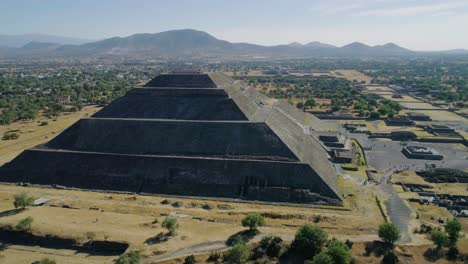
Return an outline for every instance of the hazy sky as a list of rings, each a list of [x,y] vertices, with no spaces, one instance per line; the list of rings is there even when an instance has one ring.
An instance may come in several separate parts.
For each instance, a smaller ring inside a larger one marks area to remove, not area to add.
[[[343,45],[353,41],[360,41],[372,45],[394,42],[408,48],[422,50],[433,50],[459,48],[468,48],[468,0],[286,0],[0,0],[0,34],[41,33],[95,39],[100,39],[115,36],[125,36],[137,33],[153,33],[173,29],[191,28],[206,31],[216,37],[234,42],[246,42],[269,45],[289,43],[295,41],[302,42],[319,41],[337,45]]]

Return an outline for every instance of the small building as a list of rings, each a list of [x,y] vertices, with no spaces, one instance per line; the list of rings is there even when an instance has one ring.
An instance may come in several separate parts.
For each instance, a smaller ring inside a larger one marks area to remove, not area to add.
[[[403,154],[409,158],[414,159],[438,160],[442,160],[444,156],[440,155],[435,149],[419,146],[404,146],[402,150]]]
[[[339,150],[337,149],[333,151],[332,159],[333,157],[333,162],[338,163],[351,163],[353,159],[353,155],[352,151],[348,150]]]
[[[415,124],[415,122],[406,117],[403,117],[399,116],[401,117],[396,117],[390,118],[390,117],[385,119],[385,122],[387,126],[414,126]]]
[[[410,120],[415,121],[432,121],[431,117],[425,114],[421,113],[413,112],[409,112],[407,115]]]
[[[425,126],[424,129],[429,132],[435,135],[452,136],[458,136],[458,135],[455,130],[447,126],[432,124],[434,125]]]
[[[352,133],[359,133],[368,134],[369,132],[369,131],[366,124],[344,124],[343,126],[344,128]]]
[[[345,136],[338,132],[320,132],[319,138],[323,143],[326,146],[332,148],[344,148],[345,146],[346,140]]]

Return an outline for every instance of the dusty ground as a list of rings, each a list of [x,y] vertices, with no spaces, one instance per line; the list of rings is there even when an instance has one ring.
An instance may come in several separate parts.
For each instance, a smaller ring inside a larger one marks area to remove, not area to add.
[[[240,71],[235,73],[231,71],[227,72],[222,72],[225,74],[230,77],[237,76],[268,76],[268,75],[263,74],[263,71],[248,71],[247,75],[245,73],[245,71]]]
[[[18,130],[19,138],[14,140],[0,140],[0,166],[10,161],[25,149],[41,144],[50,140],[62,131],[83,117],[89,116],[101,109],[99,107],[91,106],[87,106],[81,111],[73,113],[66,113],[56,118],[50,119],[40,116],[34,120],[17,122],[7,125],[0,125],[0,138],[2,137],[5,132]],[[40,126],[40,122],[47,121],[49,125]]]
[[[388,99],[397,102],[412,102],[417,103],[422,102],[422,101],[413,97],[405,95],[402,96],[402,98],[393,98],[392,95],[383,95],[382,97],[386,99]]]
[[[391,87],[384,85],[367,85],[363,87],[365,87],[365,91],[375,93],[380,92],[384,92],[389,93],[393,92],[393,89]]]
[[[400,184],[417,184],[427,186],[427,188],[422,188],[425,190],[440,194],[466,195],[468,191],[468,185],[461,183],[431,183],[426,181],[421,177],[412,171],[403,171],[402,173],[396,174],[392,177],[392,183],[395,183],[394,188],[400,196],[407,199],[410,198],[419,198],[419,194],[412,192],[405,192]],[[416,211],[423,222],[433,225],[438,225],[437,219],[447,219],[453,217],[451,213],[445,208],[432,205],[421,204],[414,202],[409,203]],[[464,226],[464,232],[468,234],[468,226]],[[465,219],[461,218],[460,220],[468,222],[466,218]]]
[[[422,103],[404,102],[400,102],[400,105],[404,108],[412,110],[418,110],[422,109],[423,110],[427,109],[434,110],[440,110],[441,108],[428,103]]]
[[[298,227],[306,223],[320,225],[332,236],[343,239],[361,240],[365,241],[375,239],[377,226],[384,221],[375,203],[369,192],[363,191],[356,193],[351,182],[343,180],[342,184],[346,189],[346,208],[316,208],[207,200],[154,196],[136,196],[129,194],[104,193],[72,190],[61,190],[46,188],[0,185],[0,212],[4,212],[0,217],[0,226],[14,226],[19,220],[28,216],[33,217],[32,232],[37,235],[52,235],[74,239],[83,243],[89,240],[88,236],[91,232],[95,240],[104,240],[130,243],[130,250],[140,250],[146,257],[170,252],[208,242],[224,241],[232,235],[244,229],[240,225],[241,219],[249,212],[265,213],[267,225],[261,228],[261,233],[279,235],[287,239],[292,239]],[[43,255],[69,263],[110,263],[115,256],[91,256],[84,254],[75,254],[69,250],[59,250],[13,245],[0,252],[1,258],[7,263],[24,263],[24,261],[32,261]],[[15,214],[4,213],[13,209],[13,194],[25,191],[36,197],[43,197],[51,199],[48,205],[30,208]],[[167,241],[149,245],[144,241],[166,231],[159,226],[165,215],[175,213],[181,226],[176,236]],[[179,208],[161,203],[165,199],[182,202],[183,206]],[[207,203],[214,209],[208,210],[200,207]],[[74,262],[67,262],[70,257]]]
[[[468,120],[465,118],[452,112],[444,110],[433,110],[429,111],[423,110],[403,110],[401,113],[403,114],[409,112],[422,113],[427,115],[430,116],[433,121],[456,121],[467,122]]]
[[[372,78],[358,71],[354,70],[336,70],[331,72],[335,77],[338,77],[345,78],[351,81],[356,80],[359,82],[364,82],[368,84],[372,79]]]

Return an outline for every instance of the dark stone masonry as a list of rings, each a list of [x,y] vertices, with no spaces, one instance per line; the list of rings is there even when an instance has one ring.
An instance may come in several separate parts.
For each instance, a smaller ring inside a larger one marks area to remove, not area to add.
[[[341,199],[336,186],[336,176],[327,157],[326,151],[309,135],[305,135],[298,121],[303,116],[282,104],[270,106],[255,101],[262,97],[254,92],[248,92],[234,85],[234,81],[218,74],[168,74],[158,76],[141,88],[135,88],[91,117],[81,119],[49,142],[24,151],[12,161],[0,168],[0,182],[24,182],[43,185],[61,185],[74,188],[120,191],[140,193],[232,198],[275,202],[341,204]]]

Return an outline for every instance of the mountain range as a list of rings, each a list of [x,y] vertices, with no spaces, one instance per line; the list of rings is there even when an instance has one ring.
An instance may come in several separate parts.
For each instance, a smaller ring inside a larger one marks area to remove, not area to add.
[[[47,38],[35,39],[20,46],[5,45],[5,36],[0,36],[0,56],[6,57],[27,56],[117,56],[149,58],[150,57],[221,57],[254,58],[273,57],[277,58],[292,57],[338,56],[414,56],[428,54],[468,54],[467,50],[454,50],[434,52],[423,52],[413,51],[399,46],[393,43],[388,43],[383,45],[371,46],[359,42],[355,42],[339,47],[319,42],[313,42],[302,44],[296,42],[285,45],[265,46],[246,43],[233,43],[218,39],[205,32],[191,29],[167,31],[153,34],[137,34],[126,37],[116,37],[85,43],[85,40],[61,38],[54,36]]]
[[[38,42],[55,43],[65,45],[65,44],[78,45],[94,41],[94,40],[76,38],[59,36],[54,35],[40,34],[24,34],[22,35],[0,35],[0,47],[9,48],[19,48],[31,42]]]

